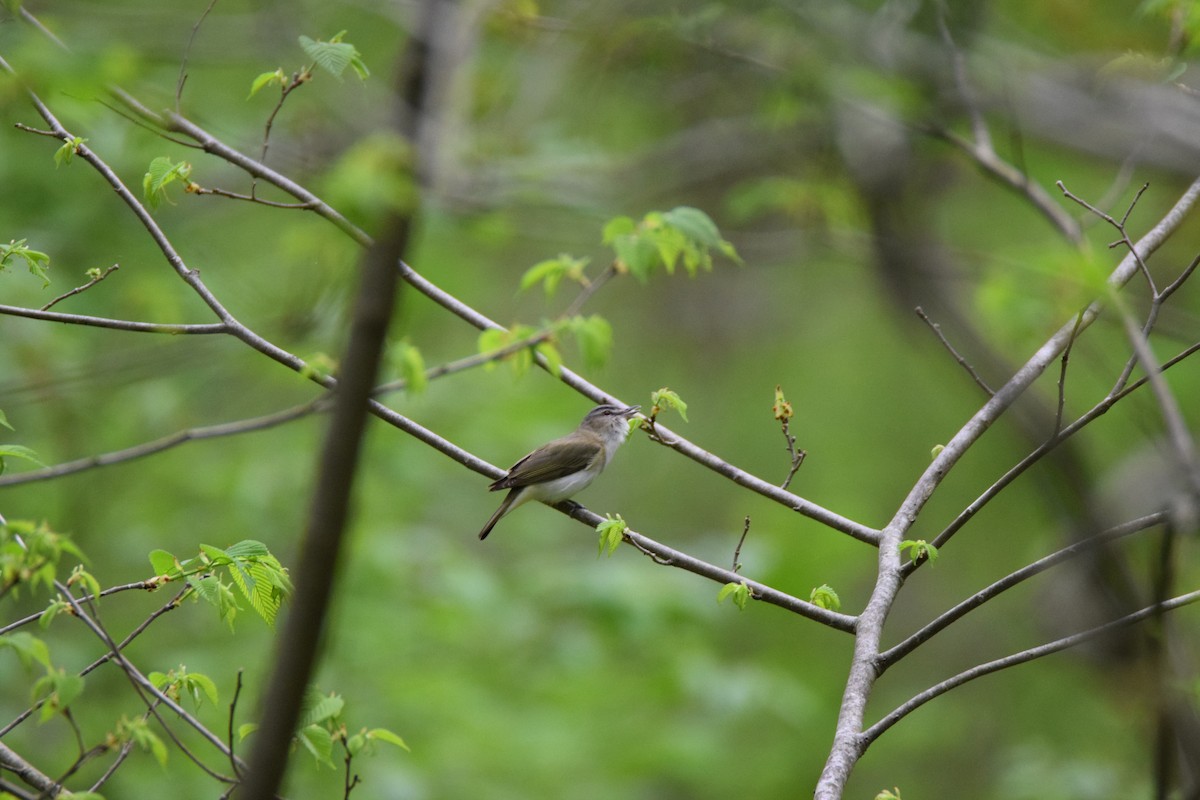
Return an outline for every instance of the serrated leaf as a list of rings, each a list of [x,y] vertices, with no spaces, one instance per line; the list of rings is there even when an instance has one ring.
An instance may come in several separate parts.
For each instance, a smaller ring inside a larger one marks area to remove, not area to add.
[[[347,66],[354,70],[361,80],[369,76],[369,72],[358,51],[352,44],[340,40],[346,31],[342,31],[329,42],[317,41],[303,35],[298,38],[302,48],[315,64],[340,79]]]
[[[606,518],[595,527],[599,535],[598,548],[598,555],[606,555],[611,556],[622,542],[629,526],[619,513],[615,516],[606,514]]]
[[[815,588],[810,592],[810,602],[824,609],[833,611],[837,611],[841,608],[840,598],[834,589],[826,584]]]
[[[198,707],[201,702],[202,696],[207,697],[214,706],[218,704],[219,697],[215,682],[205,674],[188,672],[184,682]]]
[[[672,410],[679,413],[684,422],[688,422],[687,413],[687,405],[677,393],[665,387],[652,393],[651,397],[652,405],[652,417],[663,410]]]
[[[298,726],[301,727],[330,720],[338,716],[344,708],[344,700],[338,695],[333,693],[325,694],[314,687],[310,687],[306,692]]]
[[[297,732],[296,737],[301,743],[313,756],[317,762],[334,766],[331,758],[333,741],[330,732],[318,725],[314,724],[305,727]]]
[[[231,558],[242,559],[271,555],[269,548],[260,541],[254,540],[242,540],[226,548],[223,552]]]
[[[151,210],[157,209],[163,200],[169,200],[166,190],[171,183],[180,180],[185,180],[190,176],[191,166],[188,162],[172,162],[169,158],[160,156],[152,160],[143,178],[143,189],[144,197]]]

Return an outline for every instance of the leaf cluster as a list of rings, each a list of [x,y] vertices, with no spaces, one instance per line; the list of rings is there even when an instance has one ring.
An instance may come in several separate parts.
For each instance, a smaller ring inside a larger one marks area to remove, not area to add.
[[[196,556],[182,561],[163,549],[156,549],[148,555],[156,576],[164,582],[184,580],[197,598],[203,599],[217,608],[220,618],[231,626],[240,607],[233,590],[233,586],[265,622],[273,624],[283,600],[293,590],[287,571],[263,543],[253,540],[244,540],[224,549],[202,544]],[[229,578],[228,582],[221,580],[221,574]]]

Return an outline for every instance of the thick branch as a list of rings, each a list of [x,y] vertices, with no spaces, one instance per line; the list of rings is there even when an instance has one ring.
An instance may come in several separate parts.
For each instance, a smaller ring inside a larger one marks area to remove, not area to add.
[[[955,435],[918,479],[885,529],[880,543],[879,574],[871,597],[859,618],[854,656],[844,693],[833,745],[815,792],[816,800],[836,800],[841,797],[847,778],[862,752],[861,733],[866,703],[878,674],[878,658],[883,626],[903,579],[898,550],[900,543],[937,487],[961,457],[1006,410],[1021,396],[1068,345],[1074,336],[1088,326],[1100,314],[1101,306],[1098,300],[1089,305],[1080,315],[1062,326],[982,407]],[[1177,228],[1200,196],[1200,180],[1196,180],[1162,219],[1142,237],[1130,253],[1125,256],[1107,280],[1114,289],[1123,286],[1139,269],[1139,263],[1157,249]]]

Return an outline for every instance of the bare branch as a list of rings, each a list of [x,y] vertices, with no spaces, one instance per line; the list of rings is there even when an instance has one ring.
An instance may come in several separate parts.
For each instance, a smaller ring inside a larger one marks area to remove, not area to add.
[[[183,90],[188,76],[187,65],[191,51],[200,28],[207,17],[216,5],[217,0],[210,0],[210,2],[192,28],[190,35],[181,60],[180,70],[175,93],[175,110],[179,111]]]
[[[5,305],[0,305],[0,314],[56,322],[126,331],[178,335],[178,334],[193,335],[226,334],[233,332],[227,323],[186,324],[155,323],[113,319],[83,315],[69,314]]]
[[[858,619],[854,655],[843,696],[832,748],[818,783],[815,795],[816,800],[835,800],[840,797],[850,772],[862,753],[863,743],[861,733],[866,704],[878,674],[876,665],[884,623],[893,605],[906,573],[899,556],[899,545],[930,497],[956,463],[998,418],[1018,399],[1062,352],[1077,333],[1091,324],[1101,311],[1100,301],[1095,301],[1082,312],[1080,317],[1065,324],[964,424],[934,459],[914,485],[883,532],[879,545],[879,564],[877,580],[869,600]],[[1200,197],[1200,179],[1196,179],[1175,204],[1136,244],[1109,276],[1108,285],[1115,290],[1127,283],[1140,268],[1139,263],[1162,244],[1179,226]]]
[[[1053,566],[1099,546],[1164,523],[1168,517],[1167,512],[1158,512],[1125,523],[1081,540],[1039,559],[993,583],[932,620],[915,633],[878,656],[879,669],[883,671],[954,622],[998,595]]]
[[[737,545],[735,548],[732,561],[732,572],[739,573],[742,566],[739,559],[742,547],[746,539],[750,529],[751,521],[751,517],[746,515],[742,532]]]
[[[857,741],[860,752],[898,721],[930,700],[976,678],[1037,659],[1078,645],[1112,632],[1143,621],[1153,616],[1182,607],[1200,600],[1200,589],[1173,598],[1164,602],[1154,604],[1094,628],[973,667],[927,689],[899,706],[861,734]]]
[[[0,487],[48,480],[95,468],[113,465],[158,453],[188,442],[218,438],[267,429],[307,416],[320,410],[327,397],[322,395],[306,403],[269,414],[233,422],[181,430],[167,436],[117,451],[95,455],[48,467],[0,476]]]
[[[920,306],[914,310],[920,318],[926,323],[935,334],[941,343],[954,358],[958,364],[966,370],[972,379],[989,397],[996,393],[991,389],[978,373],[958,352],[948,340],[942,332],[939,324],[933,322]]]
[[[59,302],[84,291],[102,281],[119,268],[119,264],[113,264],[102,273],[99,273],[87,283],[71,290],[55,298],[48,303],[41,307],[40,311],[46,311]]]

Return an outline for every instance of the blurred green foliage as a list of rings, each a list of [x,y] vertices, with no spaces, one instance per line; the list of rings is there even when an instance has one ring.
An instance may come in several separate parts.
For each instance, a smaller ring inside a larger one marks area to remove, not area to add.
[[[967,133],[931,4],[850,2],[576,3],[503,0],[452,36],[428,154],[392,138],[388,79],[415,24],[410,5],[220,0],[200,27],[189,53],[178,110],[255,158],[278,91],[330,32],[347,30],[346,64],[366,81],[316,71],[275,116],[266,160],[369,229],[389,210],[420,208],[417,244],[406,260],[440,286],[508,327],[557,318],[572,300],[574,268],[612,260],[603,238],[630,237],[652,209],[703,209],[720,230],[697,229],[744,268],[657,239],[698,277],[641,271],[654,254],[624,239],[630,272],[598,290],[555,356],[628,402],[649,406],[659,386],[688,401],[673,426],[706,449],[768,480],[784,481],[791,459],[772,412],[773,387],[786,386],[797,445],[809,453],[790,490],[867,525],[883,525],[930,458],[984,398],[910,310],[920,300],[999,382],[1084,301],[1118,255],[1104,249],[1114,233],[1094,225],[1086,257],[1066,245],[1023,198],[982,178],[962,153],[919,131],[937,121]],[[355,724],[397,733],[412,752],[388,748],[355,763],[358,798],[781,798],[809,792],[828,751],[852,639],[761,604],[716,603],[721,587],[654,564],[629,547],[597,560],[595,533],[545,508],[525,508],[482,546],[473,535],[493,505],[484,480],[400,432],[372,423],[357,499],[353,535],[317,684],[343,697]],[[49,255],[49,287],[20,268],[0,272],[0,303],[37,308],[116,262],[122,269],[55,310],[166,323],[213,320],[90,166],[13,124],[42,125],[22,92],[29,86],[133,188],[160,163],[197,186],[249,193],[244,174],[130,121],[105,93],[116,82],[154,109],[175,107],[182,55],[206,3],[48,1],[25,5],[71,49],[66,52],[10,12],[0,18],[0,53],[20,77],[0,75],[0,238]],[[1152,719],[1137,667],[1066,654],[984,679],[925,706],[872,746],[849,785],[853,798],[898,785],[905,797],[1097,798],[1148,794]],[[12,428],[4,438],[53,464],[310,400],[312,384],[222,337],[155,336],[0,317],[0,406]],[[261,540],[284,565],[294,564],[323,423],[319,415],[259,432],[187,444],[138,461],[0,490],[0,514],[69,532],[89,556],[88,571],[105,586],[148,579],[147,555]],[[747,514],[753,522],[738,559],[746,577],[856,613],[871,590],[877,553],[682,460],[638,435],[581,502],[716,565],[731,565]],[[154,214],[178,250],[239,319],[296,354],[341,352],[359,247],[313,214],[170,190]],[[387,398],[400,412],[500,466],[570,428],[589,403],[539,370],[475,369],[415,385],[414,372],[478,352],[478,332],[407,290],[393,332],[400,345],[383,378],[405,377],[411,391]],[[951,28],[982,91],[1020,95],[1025,80],[1094,67],[1128,51],[1175,59],[1164,2],[1135,15],[1126,4],[981,0],[952,5]],[[1048,467],[1019,481],[910,583],[890,621],[895,637],[1072,536],[1072,483]],[[1135,185],[1153,184],[1129,220],[1134,233],[1157,220],[1191,178],[1144,150],[1120,179],[1125,153],[1054,133],[997,102],[987,112],[1000,150],[1048,187],[1056,180],[1122,214]],[[246,614],[231,633],[209,609],[185,604],[129,648],[144,670],[208,675],[222,700],[195,711],[214,730],[223,732],[239,669],[245,672],[236,723],[254,720],[274,632]],[[869,707],[869,720],[956,671],[1060,635],[1047,611],[1056,579],[1050,574],[980,610],[887,673]],[[915,533],[927,539],[1034,445],[1019,424],[1002,422],[971,452],[927,507]],[[1089,491],[1160,430],[1153,400],[1135,395],[1080,440],[1078,476]],[[104,790],[106,797],[213,797],[213,783],[173,752],[164,770],[152,753],[137,753]],[[1102,322],[1074,348],[1067,413],[1083,411],[1108,389],[1129,352],[1117,325]],[[87,675],[75,718],[92,737],[141,712],[122,675],[108,667]],[[44,633],[55,663],[79,670],[99,647],[61,615]],[[1195,289],[1170,304],[1158,345],[1164,358],[1197,339]],[[341,797],[342,774],[297,757],[286,791],[291,798]],[[59,719],[5,737],[18,750],[51,741],[48,772],[71,763],[73,736]],[[26,707],[39,673],[0,651],[9,680],[0,696],[0,726]],[[105,624],[124,633],[166,600],[127,592],[101,604]],[[1198,249],[1193,225],[1152,262],[1166,281]],[[1196,429],[1200,373],[1185,364],[1169,380]],[[518,291],[523,276],[563,254],[545,273],[569,278],[555,295]],[[889,272],[887,255],[921,246],[936,254],[918,275]],[[8,597],[0,623],[44,608],[45,594]],[[1153,560],[1150,540],[1126,544],[1137,569]],[[416,157],[430,158],[425,191],[410,173]],[[1056,375],[1038,385],[1042,403],[1054,403]]]

